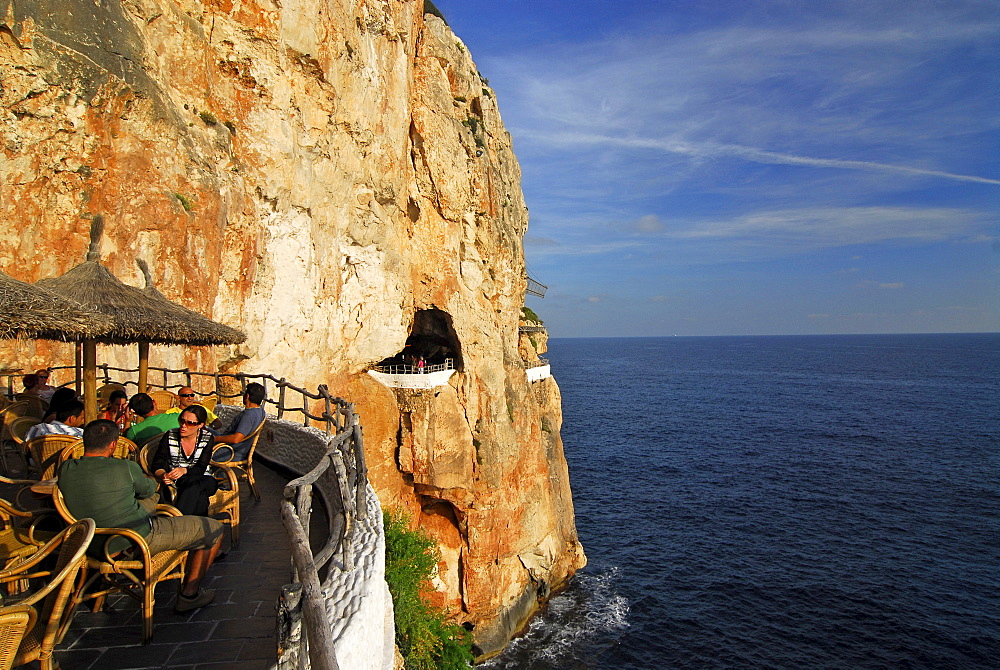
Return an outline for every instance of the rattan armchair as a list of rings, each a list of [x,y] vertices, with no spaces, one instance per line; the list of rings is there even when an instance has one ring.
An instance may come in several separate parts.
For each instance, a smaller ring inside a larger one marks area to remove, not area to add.
[[[233,469],[224,464],[211,464],[208,471],[219,483],[220,489],[209,498],[208,515],[231,527],[231,546],[237,546],[239,542],[240,507],[238,479]],[[158,480],[162,499],[173,500],[176,496],[175,485],[166,483],[153,475],[150,463],[159,444],[162,434],[149,438],[138,452],[138,462],[146,474]]]
[[[25,435],[31,427],[38,424],[41,420],[33,416],[20,416],[12,419],[6,427],[7,439],[5,439],[0,450],[0,458],[5,472],[10,473],[7,458],[8,452],[16,455],[25,468],[22,472],[26,472],[28,467],[27,458],[24,449]]]
[[[137,452],[137,445],[126,437],[118,436],[115,449],[111,457],[129,460],[135,460]],[[58,472],[58,468],[64,461],[82,457],[84,453],[84,445],[81,439],[63,448],[57,461],[56,472]]]
[[[17,393],[14,397],[15,402],[23,402],[27,403],[24,415],[34,416],[39,419],[44,418],[48,408],[48,402],[40,396],[29,393]]]
[[[93,519],[85,519],[74,523],[58,534],[30,557],[8,568],[0,570],[0,584],[25,580],[47,580],[46,584],[18,601],[17,605],[35,607],[40,611],[40,615],[19,644],[13,663],[17,666],[37,660],[43,670],[52,670],[55,665],[52,653],[56,644],[61,641],[72,618],[73,608],[68,606],[75,585],[77,575],[84,566],[86,551],[96,531]],[[54,567],[48,558],[58,551]]]
[[[46,434],[31,439],[25,445],[33,461],[29,466],[29,470],[35,472],[39,480],[47,480],[55,477],[57,467],[60,462],[61,453],[66,448],[78,442],[82,445],[82,438],[63,434]]]
[[[95,533],[98,537],[96,549],[87,556],[85,570],[93,573],[80,580],[80,584],[72,598],[72,609],[85,600],[94,600],[93,611],[100,611],[108,594],[120,592],[135,598],[141,604],[143,619],[142,644],[148,644],[152,637],[156,585],[162,582],[175,579],[183,582],[187,551],[169,550],[152,554],[144,537],[129,528],[98,528]],[[67,507],[60,491],[56,487],[53,496],[56,509],[61,517],[68,522],[76,521]],[[109,553],[108,544],[115,535],[129,540],[130,547],[114,554]],[[157,515],[182,516],[174,506],[156,505]]]
[[[149,391],[148,394],[154,401],[158,410],[163,411],[178,405],[178,399],[177,395],[170,391],[166,390],[156,390],[154,391]]]
[[[17,605],[6,607],[0,607],[0,670],[11,670],[22,641],[26,635],[34,626],[37,619],[37,613],[33,607],[26,605]]]
[[[255,485],[253,469],[253,459],[256,448],[267,421],[266,416],[257,427],[246,439],[251,440],[251,445],[245,460],[216,461],[216,454],[223,453],[234,454],[233,445],[225,444],[217,444],[213,452],[212,465],[225,465],[233,469],[239,479],[247,481],[256,501],[260,503],[261,497]]]
[[[24,511],[19,509],[4,499],[0,499],[0,567],[9,567],[29,557],[54,536],[53,532],[36,529],[37,522],[43,517],[52,513],[50,509],[37,512]],[[27,584],[8,583],[8,593],[17,593],[22,587],[27,588]]]
[[[10,446],[16,443],[13,437],[11,430],[13,423],[17,420],[25,416],[28,408],[28,403],[23,401],[10,403],[0,410],[0,459],[4,467],[5,473],[11,473],[7,466],[6,456],[6,452]]]

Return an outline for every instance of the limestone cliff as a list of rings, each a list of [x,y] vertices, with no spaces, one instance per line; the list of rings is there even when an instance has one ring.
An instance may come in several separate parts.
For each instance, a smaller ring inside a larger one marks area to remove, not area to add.
[[[266,371],[311,386],[326,382],[332,391],[357,403],[363,421],[370,474],[385,507],[405,507],[442,545],[438,597],[460,621],[472,623],[482,649],[496,650],[549,590],[562,584],[585,560],[576,537],[567,471],[560,438],[560,397],[553,379],[527,383],[517,325],[526,285],[521,239],[528,225],[517,164],[494,97],[461,41],[417,0],[10,0],[0,12],[0,127],[2,134],[0,269],[24,281],[58,275],[84,259],[90,217],[105,215],[104,262],[120,279],[142,286],[135,256],[149,260],[159,287],[169,298],[249,333],[247,344],[227,349],[153,348],[151,364],[214,370]],[[409,341],[449,354],[459,369],[447,385],[428,391],[393,391],[363,373],[371,366],[403,353]],[[68,360],[66,345],[21,344],[5,353],[24,366]],[[133,351],[107,347],[100,358],[130,364]]]

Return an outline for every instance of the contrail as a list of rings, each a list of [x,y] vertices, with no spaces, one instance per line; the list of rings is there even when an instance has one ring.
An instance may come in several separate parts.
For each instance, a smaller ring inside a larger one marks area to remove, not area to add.
[[[639,138],[619,138],[596,135],[568,135],[558,138],[570,143],[613,144],[632,147],[660,149],[667,152],[697,157],[726,156],[736,156],[749,161],[767,164],[777,164],[800,165],[857,170],[891,172],[914,175],[936,177],[958,181],[995,185],[1000,185],[1000,180],[970,175],[966,175],[869,161],[826,159],[775,152],[737,145],[693,144],[668,140],[643,139]],[[552,140],[556,138],[549,136],[544,139]]]

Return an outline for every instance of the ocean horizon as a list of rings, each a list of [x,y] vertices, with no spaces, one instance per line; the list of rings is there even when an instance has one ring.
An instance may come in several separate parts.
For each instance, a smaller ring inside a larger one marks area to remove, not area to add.
[[[994,668],[1000,654],[1000,440],[1000,335],[993,333],[929,334],[623,337],[550,339],[549,359],[564,400],[562,435],[574,495],[577,529],[590,562],[489,668]]]

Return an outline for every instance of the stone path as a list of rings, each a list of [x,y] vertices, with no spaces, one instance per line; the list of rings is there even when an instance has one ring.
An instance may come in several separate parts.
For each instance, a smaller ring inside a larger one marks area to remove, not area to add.
[[[264,670],[276,663],[275,605],[282,586],[291,581],[290,560],[278,506],[287,477],[259,463],[255,463],[255,473],[262,500],[257,504],[247,488],[241,496],[241,529],[240,546],[229,550],[225,560],[212,566],[203,585],[217,590],[214,604],[192,613],[175,614],[176,582],[161,584],[157,589],[152,643],[145,646],[141,644],[141,612],[137,601],[124,595],[110,596],[103,612],[94,613],[82,605],[55,657],[65,670],[113,670],[139,668],[206,669],[237,668],[241,670]],[[228,550],[228,527],[223,547]]]

